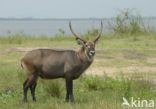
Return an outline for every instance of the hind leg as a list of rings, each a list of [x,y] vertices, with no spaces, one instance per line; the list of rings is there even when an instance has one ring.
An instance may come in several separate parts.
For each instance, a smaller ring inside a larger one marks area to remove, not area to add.
[[[33,101],[36,101],[35,91],[37,83],[36,80],[30,87],[32,97]]]
[[[27,102],[27,95],[28,87],[26,87],[26,85],[28,80],[27,78],[23,84],[23,92],[24,96],[23,101],[26,102]]]
[[[33,74],[32,75],[28,77],[28,79],[24,82],[23,86],[24,98],[23,100],[26,102],[27,100],[27,94],[29,87],[31,90],[31,91],[33,94],[34,96],[35,90],[36,84],[37,76]],[[36,97],[34,97],[34,98],[35,98]]]

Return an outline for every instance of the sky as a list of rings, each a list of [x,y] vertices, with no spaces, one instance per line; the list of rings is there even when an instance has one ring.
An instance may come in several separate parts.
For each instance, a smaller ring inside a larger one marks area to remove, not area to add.
[[[142,16],[147,17],[155,17],[156,15],[156,0],[0,0],[0,17],[3,18],[29,18],[108,18],[116,16],[119,12],[119,10],[128,9],[126,8],[132,9],[141,14]]]

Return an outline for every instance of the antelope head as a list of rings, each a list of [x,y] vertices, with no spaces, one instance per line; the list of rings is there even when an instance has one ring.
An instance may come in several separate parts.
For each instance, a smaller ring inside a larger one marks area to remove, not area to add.
[[[69,22],[69,26],[72,33],[75,37],[78,44],[81,45],[85,53],[89,60],[92,60],[95,54],[95,46],[99,39],[102,33],[103,28],[103,24],[101,20],[101,26],[100,30],[97,35],[95,39],[92,41],[87,41],[83,39],[81,38],[83,37],[81,37],[74,32],[71,25],[71,22]]]

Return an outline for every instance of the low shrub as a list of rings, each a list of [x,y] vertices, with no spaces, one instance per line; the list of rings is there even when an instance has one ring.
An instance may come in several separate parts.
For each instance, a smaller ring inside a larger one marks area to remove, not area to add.
[[[54,80],[50,81],[43,81],[45,82],[41,85],[43,85],[43,89],[46,94],[48,95],[46,96],[59,97],[57,98],[61,97],[62,90],[61,92],[61,90],[62,86],[60,81],[58,80]]]

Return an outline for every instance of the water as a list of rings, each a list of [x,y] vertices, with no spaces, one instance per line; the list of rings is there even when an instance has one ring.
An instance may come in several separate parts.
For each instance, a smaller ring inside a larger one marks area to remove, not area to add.
[[[5,36],[14,34],[19,33],[20,33],[32,36],[44,35],[49,36],[54,36],[58,34],[61,34],[60,30],[63,30],[66,35],[71,35],[71,33],[69,29],[69,20],[65,19],[66,20],[60,19],[62,20],[0,20],[0,36]],[[75,32],[79,34],[83,34],[87,32],[89,30],[93,29],[97,28],[96,29],[100,28],[100,20],[94,19],[87,19],[89,20],[84,19],[78,20],[70,20],[72,21],[72,25]],[[156,19],[144,19],[145,24],[146,24],[154,28],[156,27]],[[103,28],[103,33],[106,33],[111,32],[108,25],[108,21],[112,21],[107,19],[108,20],[103,20],[104,30]]]

